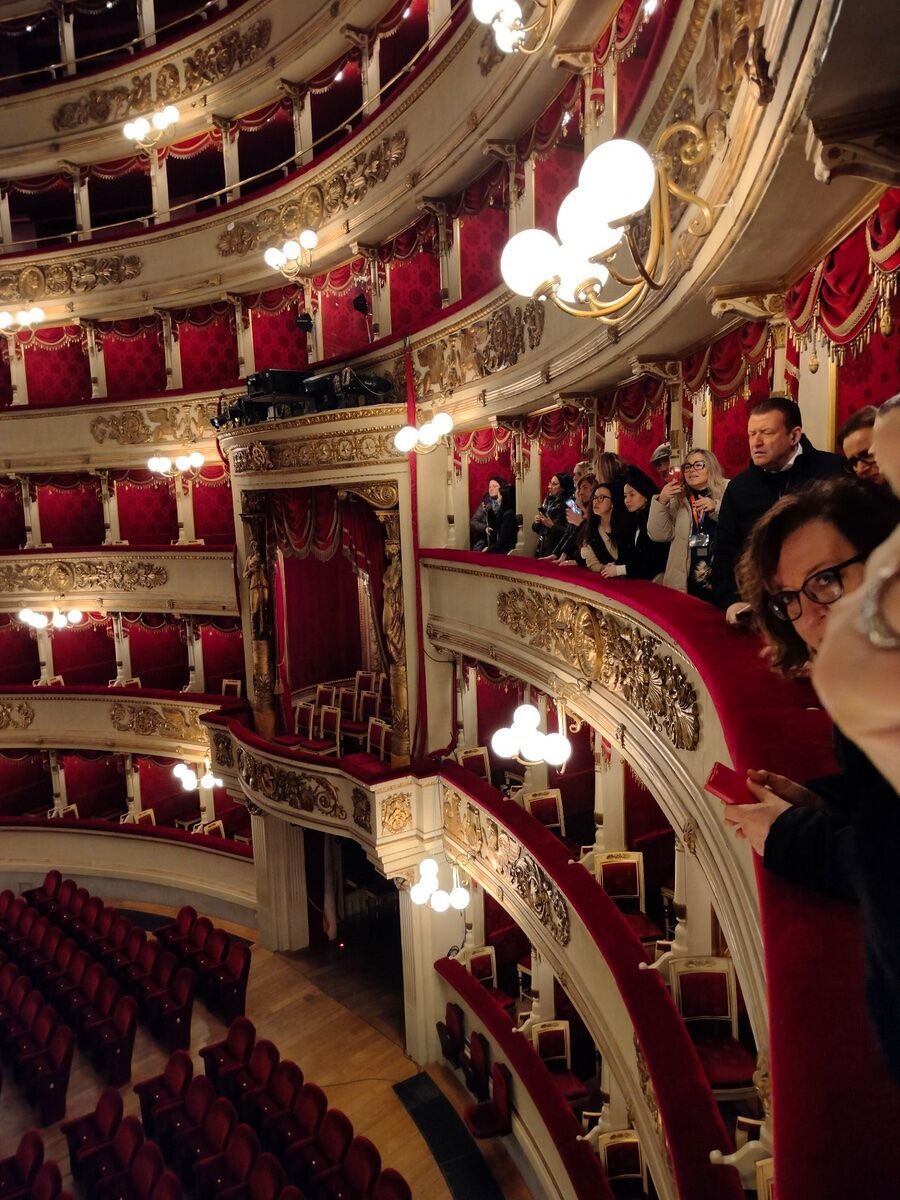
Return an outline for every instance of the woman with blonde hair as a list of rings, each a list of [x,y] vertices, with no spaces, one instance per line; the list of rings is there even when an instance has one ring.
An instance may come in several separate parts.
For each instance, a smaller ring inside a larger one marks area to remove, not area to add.
[[[724,478],[719,461],[709,449],[694,449],[686,455],[682,468],[682,479],[672,478],[651,501],[646,531],[653,542],[671,543],[663,579],[663,584],[713,603],[711,568],[715,547],[718,514],[728,480]]]

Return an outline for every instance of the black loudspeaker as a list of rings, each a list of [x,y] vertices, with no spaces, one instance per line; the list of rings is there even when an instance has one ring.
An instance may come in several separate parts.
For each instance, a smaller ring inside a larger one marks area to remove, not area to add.
[[[295,316],[295,324],[298,329],[303,332],[308,333],[312,332],[313,328],[313,320],[311,315],[307,313],[300,313]]]
[[[352,307],[359,313],[364,316],[369,316],[369,307],[367,299],[364,293],[360,292],[353,298]]]

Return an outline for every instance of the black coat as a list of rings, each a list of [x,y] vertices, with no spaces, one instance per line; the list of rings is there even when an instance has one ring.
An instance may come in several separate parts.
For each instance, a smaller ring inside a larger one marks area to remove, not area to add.
[[[789,469],[782,472],[769,472],[752,464],[730,481],[723,498],[718,519],[715,556],[712,567],[713,599],[720,607],[725,608],[740,600],[735,581],[735,568],[755,522],[784,495],[801,490],[816,480],[846,473],[846,462],[838,455],[815,449],[804,435],[801,439],[802,452]]]
[[[503,506],[498,512],[491,508],[488,513],[486,553],[494,553],[507,554],[516,546],[518,535],[518,526],[517,515],[514,508]]]
[[[555,497],[547,496],[542,507],[553,523],[550,528],[538,522],[533,523],[532,530],[539,535],[535,557],[544,557],[556,552],[556,547],[564,535],[568,527],[566,516],[566,497],[561,493]]]
[[[669,544],[656,542],[650,539],[647,528],[647,509],[640,514],[624,543],[618,543],[620,559],[626,566],[626,578],[652,580],[665,571],[669,550]]]

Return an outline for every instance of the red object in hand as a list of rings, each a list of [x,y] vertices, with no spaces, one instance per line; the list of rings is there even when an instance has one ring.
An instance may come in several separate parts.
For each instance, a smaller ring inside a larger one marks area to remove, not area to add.
[[[668,483],[676,485],[680,487],[683,486],[683,472],[681,466],[677,466],[669,468],[667,479]]]
[[[739,805],[757,803],[757,799],[750,791],[747,786],[747,776],[717,761],[709,774],[704,786],[705,790],[716,797],[727,805]]]

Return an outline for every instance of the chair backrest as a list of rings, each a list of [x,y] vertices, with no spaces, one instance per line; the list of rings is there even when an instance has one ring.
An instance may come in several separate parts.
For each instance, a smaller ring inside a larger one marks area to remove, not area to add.
[[[353,1138],[347,1150],[343,1165],[343,1175],[355,1195],[368,1196],[381,1171],[381,1156],[375,1145],[366,1136],[358,1135]]]
[[[188,968],[181,968],[174,977],[170,989],[170,997],[174,1004],[185,1008],[192,1003],[196,989],[197,979],[196,973]]]
[[[95,931],[100,938],[107,938],[112,927],[118,915],[114,908],[104,907],[98,916],[94,927]]]
[[[104,907],[103,900],[99,897],[95,896],[91,896],[85,904],[81,914],[81,920],[86,928],[94,928],[96,922],[100,913]]]
[[[373,690],[364,690],[359,694],[357,711],[358,715],[357,719],[361,721],[377,716],[379,712],[379,698],[378,693]]]
[[[86,904],[90,898],[90,894],[88,890],[83,887],[78,887],[73,894],[67,906],[68,911],[74,916],[80,916]]]
[[[676,956],[668,960],[672,998],[693,1037],[715,1033],[729,1033],[736,1038],[738,1033],[738,1020],[736,986],[732,959],[721,957]]]
[[[66,976],[76,987],[79,986],[86,972],[92,961],[90,956],[87,951],[82,949],[77,951],[70,960],[66,970]]]
[[[140,809],[134,816],[134,823],[149,825],[155,827],[157,823],[155,811],[153,807]]]
[[[187,936],[193,924],[198,918],[197,912],[192,906],[186,905],[180,908],[174,923],[176,931],[179,936]]]
[[[464,1028],[464,1015],[460,1006],[448,1000],[445,1012],[445,1024],[457,1049],[462,1049],[465,1037]]]
[[[512,1076],[506,1065],[502,1063],[494,1063],[491,1073],[492,1094],[491,1098],[496,1108],[498,1117],[507,1131],[511,1130],[512,1104]]]
[[[625,911],[644,911],[644,876],[643,853],[634,851],[622,851],[600,852],[594,851],[594,873],[597,881],[615,903]]]
[[[232,978],[239,981],[245,978],[249,975],[251,956],[250,948],[245,943],[234,940],[231,945],[225,963],[225,969]]]
[[[213,1153],[219,1153],[223,1151],[234,1127],[237,1123],[237,1114],[232,1103],[224,1097],[217,1097],[210,1106],[203,1121],[203,1133]]]
[[[304,1076],[302,1071],[297,1064],[290,1060],[281,1060],[274,1070],[267,1086],[267,1092],[277,1106],[281,1109],[289,1108],[303,1083]]]
[[[153,1141],[145,1143],[138,1148],[129,1167],[128,1175],[132,1191],[138,1200],[148,1200],[158,1180],[163,1172],[165,1165],[160,1149]]]
[[[120,950],[124,945],[132,926],[131,921],[123,915],[118,914],[112,924],[109,931],[108,940],[114,949]]]
[[[482,778],[490,781],[490,766],[487,747],[472,747],[470,748],[459,748],[453,753],[458,764],[468,770]]]
[[[6,999],[11,1013],[19,1014],[31,989],[31,981],[25,976],[17,975],[12,984]],[[42,993],[36,993],[42,1000]]]
[[[144,1142],[144,1133],[140,1120],[135,1116],[131,1115],[123,1118],[112,1140],[112,1148],[114,1156],[124,1169],[128,1168],[137,1151]]]
[[[183,1200],[183,1188],[177,1175],[172,1170],[164,1170],[158,1179],[151,1195],[151,1200]]]
[[[74,880],[66,877],[60,885],[59,889],[56,896],[56,900],[61,909],[65,909],[68,905],[78,886]]]
[[[245,1180],[260,1152],[260,1146],[256,1133],[249,1125],[241,1123],[234,1126],[230,1134],[225,1150],[225,1160],[230,1172],[237,1181]]]
[[[640,1182],[644,1191],[647,1187],[647,1174],[637,1133],[631,1129],[608,1132],[600,1134],[597,1143],[597,1151],[606,1176],[610,1183],[630,1181]]]
[[[4,920],[7,912],[16,897],[14,892],[7,887],[0,892],[0,920]]]
[[[360,670],[355,673],[354,689],[357,696],[361,696],[364,691],[371,691],[375,690],[375,683],[376,673],[372,671],[364,671]]]
[[[342,1162],[353,1138],[353,1126],[351,1120],[339,1109],[328,1109],[316,1136],[318,1145],[329,1164],[334,1165]]]
[[[393,1168],[385,1168],[379,1177],[371,1196],[371,1200],[412,1200],[411,1188],[403,1176]],[[284,1200],[284,1192],[281,1199]]]
[[[60,1022],[55,1009],[51,1005],[45,1004],[38,1012],[31,1027],[31,1034],[37,1046],[43,1050],[48,1044]]]
[[[276,1200],[284,1185],[284,1170],[281,1164],[273,1154],[265,1152],[257,1156],[247,1181],[249,1196],[249,1200]]]
[[[532,1027],[532,1043],[535,1050],[544,1063],[553,1065],[562,1064],[568,1069],[571,1065],[570,1032],[569,1022],[564,1020],[549,1020],[535,1023]]]
[[[382,729],[384,722],[379,718],[373,716],[368,719],[366,748],[368,753],[377,755],[381,758],[382,738]]]
[[[40,888],[43,898],[50,899],[55,897],[62,882],[62,876],[60,871],[56,869],[51,869],[46,873]]]
[[[102,983],[107,977],[106,970],[101,963],[92,962],[85,972],[80,987],[81,992],[87,1000],[93,1001]]]
[[[496,961],[495,948],[489,945],[471,949],[466,957],[466,966],[468,970],[482,985],[494,988],[496,987]]]
[[[522,798],[526,809],[532,816],[548,829],[557,830],[561,836],[565,836],[565,820],[560,789],[551,788],[524,793]]]
[[[256,1029],[254,1024],[245,1017],[239,1016],[230,1024],[225,1041],[225,1049],[232,1059],[238,1061],[248,1061],[252,1052],[256,1038]]]
[[[147,932],[139,927],[134,927],[130,930],[123,947],[123,952],[130,961],[135,961],[138,957],[142,948],[147,941]]]
[[[19,969],[16,963],[10,962],[6,962],[0,970],[0,998],[4,999],[8,998],[11,989],[15,981],[19,975]]]
[[[55,958],[56,952],[64,937],[64,930],[59,926],[53,925],[49,925],[40,948],[42,953],[47,960],[51,961]]]
[[[207,1075],[198,1075],[193,1077],[186,1091],[184,1101],[184,1110],[191,1124],[197,1126],[202,1124],[211,1105],[216,1098],[215,1086]]]
[[[94,1112],[94,1122],[98,1135],[107,1140],[112,1140],[123,1118],[123,1098],[121,1092],[116,1088],[111,1086],[104,1089],[99,1098]]]
[[[211,932],[204,947],[204,953],[206,957],[216,962],[220,962],[225,960],[231,940],[230,935],[223,929],[216,927]]]
[[[193,1078],[193,1061],[189,1053],[184,1050],[176,1050],[171,1054],[162,1077],[167,1090],[172,1097],[179,1097],[184,1095]]]
[[[487,1040],[480,1032],[473,1031],[470,1037],[469,1048],[469,1066],[473,1079],[473,1086],[471,1090],[478,1091],[480,1087],[487,1088],[487,1082],[489,1075],[489,1048]]]
[[[340,736],[341,712],[337,706],[330,705],[323,705],[320,710],[319,736],[337,742]]]
[[[34,1178],[43,1162],[45,1149],[43,1139],[38,1130],[28,1130],[21,1136],[15,1155],[15,1168],[22,1185],[29,1185]]]
[[[78,951],[78,944],[73,938],[68,937],[59,943],[54,960],[56,966],[61,972],[65,973],[71,960]]]
[[[98,1019],[107,1019],[112,1012],[119,998],[121,989],[117,981],[112,976],[106,976],[102,982],[99,988],[94,1001],[94,1007]]]
[[[27,903],[23,897],[16,897],[10,905],[4,917],[4,921],[7,928],[11,931],[17,931],[20,922],[27,908]]]
[[[31,989],[23,999],[18,1011],[18,1017],[24,1028],[28,1030],[32,1029],[39,1013],[45,1005],[43,993],[36,989]]]
[[[294,706],[294,733],[307,738],[312,736],[312,731],[315,714],[315,706],[311,704],[303,702],[297,702]]]
[[[31,930],[38,920],[38,912],[33,908],[26,906],[21,912],[16,929],[16,932],[23,941],[28,942]]]
[[[247,1070],[252,1079],[262,1086],[267,1084],[279,1062],[280,1052],[273,1042],[267,1039],[260,1039],[255,1045],[249,1059]]]
[[[160,943],[154,939],[148,939],[141,948],[137,960],[136,965],[138,969],[150,975],[155,964],[162,951]]]
[[[157,956],[153,967],[152,976],[153,982],[160,987],[168,987],[171,981],[179,967],[179,963],[175,954],[169,951],[165,951]]]
[[[51,928],[49,920],[46,916],[39,916],[33,922],[28,934],[28,940],[29,944],[33,949],[37,949],[41,947],[49,929]]]
[[[344,720],[354,720],[356,717],[356,694],[354,689],[348,688],[339,688],[337,695],[337,705]]]
[[[323,705],[334,705],[335,690],[333,685],[323,684],[319,684],[316,689],[315,700],[315,707],[318,711]]]
[[[59,1168],[55,1161],[50,1160],[43,1163],[34,1177],[30,1190],[30,1200],[54,1200],[59,1197],[62,1190],[62,1183]]]
[[[327,1110],[327,1098],[321,1088],[314,1083],[309,1082],[302,1085],[295,1098],[292,1108],[292,1114],[296,1118],[299,1129],[303,1136],[310,1136],[316,1133],[321,1126]]]
[[[121,1037],[125,1038],[134,1034],[136,1027],[138,1015],[138,1006],[136,1000],[128,995],[124,995],[117,1001],[112,1018],[112,1024],[114,1029]]]
[[[207,941],[213,930],[213,924],[209,917],[202,916],[195,921],[188,935],[188,943],[190,947],[199,950],[204,949]]]

